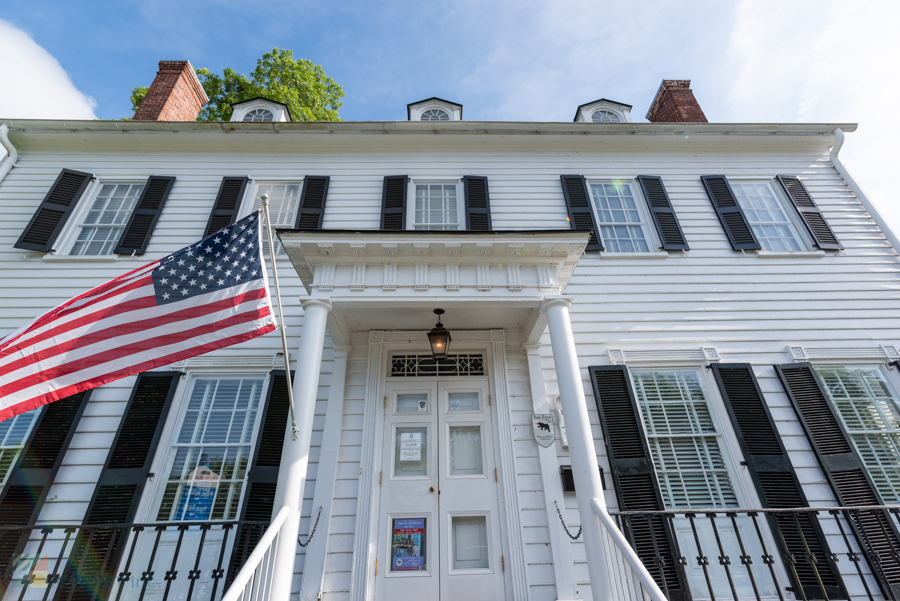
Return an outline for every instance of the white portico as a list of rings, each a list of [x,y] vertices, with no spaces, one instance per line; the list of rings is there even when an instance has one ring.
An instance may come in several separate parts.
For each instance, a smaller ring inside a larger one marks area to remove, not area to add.
[[[310,297],[302,301],[306,315],[293,388],[300,434],[291,446],[290,461],[281,489],[286,506],[299,507],[308,458],[310,427],[326,330],[338,349],[346,349],[354,332],[369,332],[368,368],[351,599],[381,599],[397,581],[435,597],[478,593],[452,584],[482,578],[483,588],[511,599],[526,599],[527,577],[523,550],[505,369],[508,334],[533,349],[549,326],[574,475],[594,599],[605,599],[609,589],[602,527],[591,507],[591,499],[604,499],[568,312],[571,299],[561,295],[586,245],[588,233],[574,231],[464,232],[280,231],[279,236]],[[454,336],[450,352],[482,357],[484,379],[422,377],[399,382],[390,367],[393,358],[423,356],[429,352],[426,333],[434,323],[433,308],[445,309],[444,322]],[[407,535],[428,549],[427,566],[401,573],[392,571],[389,536],[401,522],[425,528],[424,536]],[[391,458],[394,436],[413,436],[420,469]],[[564,593],[570,551],[555,541],[552,548],[560,598],[569,598]],[[477,441],[477,464],[460,480],[460,434]],[[455,537],[471,536],[486,549],[483,563],[464,562]],[[315,598],[317,555],[308,550],[300,599]],[[278,560],[289,571],[294,549],[292,536],[280,538]],[[452,503],[467,486],[487,503],[481,512],[476,501]],[[430,488],[435,495],[424,494],[420,511],[398,503]],[[346,353],[336,355],[336,374],[345,369]],[[420,415],[403,404],[419,398]]]

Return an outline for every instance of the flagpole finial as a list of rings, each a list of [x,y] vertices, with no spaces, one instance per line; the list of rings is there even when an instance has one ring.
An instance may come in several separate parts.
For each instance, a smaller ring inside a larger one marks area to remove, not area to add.
[[[264,193],[260,195],[261,200],[264,207],[268,205],[268,194]]]

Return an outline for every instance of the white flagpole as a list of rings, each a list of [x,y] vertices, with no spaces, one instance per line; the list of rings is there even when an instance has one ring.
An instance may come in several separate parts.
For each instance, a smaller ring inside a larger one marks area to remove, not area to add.
[[[294,404],[292,384],[290,370],[290,360],[281,300],[273,239],[269,214],[268,203],[268,194],[261,194],[261,198],[266,225],[269,247],[269,253],[271,261],[278,309],[279,321],[279,326],[283,348],[286,380],[288,392],[292,432],[292,440],[296,440],[298,432],[294,411]]]

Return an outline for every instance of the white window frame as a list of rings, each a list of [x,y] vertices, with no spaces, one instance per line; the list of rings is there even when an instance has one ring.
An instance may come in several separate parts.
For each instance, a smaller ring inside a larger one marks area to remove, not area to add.
[[[230,379],[241,377],[252,378],[259,378],[263,380],[258,413],[250,444],[251,450],[238,505],[238,510],[234,520],[240,519],[241,510],[246,500],[248,478],[265,415],[266,394],[269,389],[271,376],[270,370],[242,369],[233,373],[220,369],[199,369],[186,372],[186,377],[182,377],[175,394],[151,467],[152,476],[142,495],[137,516],[143,516],[142,522],[147,523],[158,522],[157,516],[168,481],[168,477],[175,457],[170,452],[184,421],[186,405],[197,380],[217,378]],[[212,523],[232,520],[207,520]]]
[[[115,252],[102,255],[69,255],[83,226],[82,222],[86,216],[100,191],[104,185],[139,184],[146,187],[148,177],[112,178],[102,178],[96,177],[88,186],[68,220],[55,244],[56,249],[54,255],[59,257],[64,256],[74,260],[81,259],[89,260],[98,257],[117,257]],[[128,224],[127,220],[123,225],[123,233]]]
[[[0,492],[5,486],[25,445],[31,436],[42,411],[44,410],[44,405],[35,409],[25,412],[19,414],[6,420],[9,424],[9,429],[4,437],[9,435],[9,433],[15,426],[16,422],[25,420],[25,416],[30,417],[31,421],[24,432],[20,443],[16,445],[12,444],[3,444],[3,439],[0,439],[0,457],[10,453],[12,457],[8,464],[8,467],[5,473],[0,472]]]
[[[728,181],[743,184],[747,183],[766,184],[779,203],[796,235],[799,243],[802,248],[796,251],[784,250],[771,250],[762,249],[762,253],[808,253],[816,250],[812,240],[794,205],[777,183],[774,176],[767,178],[748,176],[728,176]],[[735,192],[735,199],[743,212],[754,236],[759,242],[759,237],[753,229],[753,225],[747,216],[747,211]]]
[[[855,434],[887,434],[896,435],[900,440],[900,429],[868,430],[851,429],[828,389],[827,384],[822,376],[818,373],[820,369],[835,369],[852,370],[861,369],[877,371],[885,382],[895,404],[900,412],[900,394],[898,394],[898,388],[894,380],[887,371],[882,363],[848,363],[844,364],[817,364],[813,366],[825,390],[828,401],[839,417],[840,421],[848,435],[851,443],[859,456],[862,464],[874,482],[878,481],[865,462],[863,455],[856,446],[853,436]],[[886,500],[887,504],[892,504],[891,500]],[[876,407],[875,409],[879,414],[881,413]],[[900,496],[900,490],[897,495]]]
[[[629,186],[641,217],[640,224],[624,222],[616,225],[640,225],[648,246],[648,251],[619,251],[610,249],[606,239],[602,235],[602,230],[598,232],[605,250],[602,252],[620,255],[650,255],[660,250],[661,245],[656,232],[655,224],[646,199],[637,183],[636,179],[632,177],[585,177],[588,190],[590,205],[599,230],[609,222],[601,222],[597,206],[594,199],[592,184],[619,182]]]
[[[241,202],[241,208],[237,219],[241,219],[249,215],[253,209],[255,201],[259,196],[259,190],[262,185],[297,185],[299,189],[293,215],[294,222],[296,222],[297,215],[300,209],[300,203],[302,195],[305,178],[299,179],[257,179],[251,178],[246,188],[244,197]],[[277,250],[276,257],[287,258],[286,252],[280,244],[274,231],[279,228],[290,229],[294,228],[294,223],[287,225],[279,225],[273,227],[273,237]],[[264,248],[268,247],[267,236],[265,230],[263,233]],[[267,253],[267,260],[269,256]]]
[[[423,177],[421,178],[410,178],[407,194],[406,221],[406,229],[417,231],[460,231],[466,229],[465,203],[464,197],[463,178],[458,178],[454,179],[437,177],[431,178]],[[426,185],[428,184],[455,185],[457,197],[457,211],[458,221],[456,230],[416,230],[415,215],[416,189],[416,185]]]
[[[620,112],[604,106],[602,106],[591,109],[588,115],[589,122],[596,123],[623,123],[626,121],[620,113]],[[598,122],[593,119],[594,114],[601,111],[612,114],[617,117],[617,121]]]

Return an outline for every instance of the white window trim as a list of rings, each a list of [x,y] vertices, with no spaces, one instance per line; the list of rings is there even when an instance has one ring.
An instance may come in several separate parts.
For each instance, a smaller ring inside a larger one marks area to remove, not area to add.
[[[615,122],[606,122],[609,123],[627,123],[621,111],[616,110],[606,106],[600,106],[589,109],[586,115],[588,121],[592,123],[599,123],[593,120],[593,115],[599,111],[603,111],[614,114],[619,120]]]
[[[241,508],[246,501],[247,488],[246,484],[262,425],[265,420],[265,402],[271,376],[271,369],[244,369],[230,372],[220,369],[200,369],[183,372],[179,382],[162,431],[149,472],[155,475],[148,479],[148,483],[141,496],[138,509],[135,515],[142,518],[139,522],[148,523],[157,522],[157,513],[168,482],[168,475],[174,456],[170,458],[170,451],[184,420],[184,408],[189,399],[189,394],[197,378],[263,377],[263,381],[258,414],[252,438],[250,462],[245,476],[238,507]],[[239,510],[235,520],[240,518]]]
[[[255,179],[251,177],[246,187],[244,197],[241,201],[241,207],[236,220],[239,220],[249,215],[253,208],[255,200],[259,196],[258,192],[261,185],[282,184],[288,185],[295,184],[299,186],[299,190],[294,215],[295,221],[300,208],[300,204],[302,196],[305,177],[300,179],[280,178],[282,179]],[[280,254],[272,255],[266,252],[266,258],[267,262],[273,256],[285,260],[289,260],[287,253],[282,251]],[[276,229],[273,227],[272,234],[276,247],[279,245],[276,233]],[[264,242],[267,240],[267,234],[264,230],[262,234]],[[293,223],[289,226],[293,229]]]
[[[588,190],[590,206],[597,224],[601,227],[599,217],[593,195],[591,183],[623,182],[629,186],[635,199],[638,210],[641,216],[641,227],[650,250],[646,252],[620,252],[608,250],[605,239],[603,243],[605,250],[600,253],[601,258],[605,255],[609,258],[659,258],[670,254],[665,251],[660,251],[661,245],[656,232],[656,228],[647,201],[634,176],[620,177],[591,177],[585,176],[586,183]]]
[[[463,178],[429,177],[411,178],[408,184],[406,215],[406,230],[415,230],[415,210],[416,188],[416,184],[455,184],[457,191],[457,213],[459,221],[457,231],[461,231],[466,229],[466,221],[463,182]],[[444,230],[419,230],[422,231],[446,231]]]
[[[778,258],[808,256],[813,257],[827,255],[822,251],[818,250],[792,202],[777,183],[774,175],[766,177],[744,176],[727,176],[728,182],[749,183],[766,183],[772,191],[798,236],[798,240],[805,248],[798,251],[770,251],[762,250],[750,252],[762,258]],[[742,210],[745,211],[736,194],[735,198]],[[753,225],[748,222],[752,231]]]
[[[114,253],[103,255],[69,255],[81,229],[81,223],[98,195],[103,185],[134,184],[140,184],[146,186],[148,176],[139,177],[107,178],[102,178],[95,176],[94,180],[90,182],[67,221],[61,233],[54,244],[57,250],[44,254],[47,259],[49,255],[49,260],[95,261],[102,260],[117,260],[118,255]],[[127,227],[127,220],[122,228]]]

